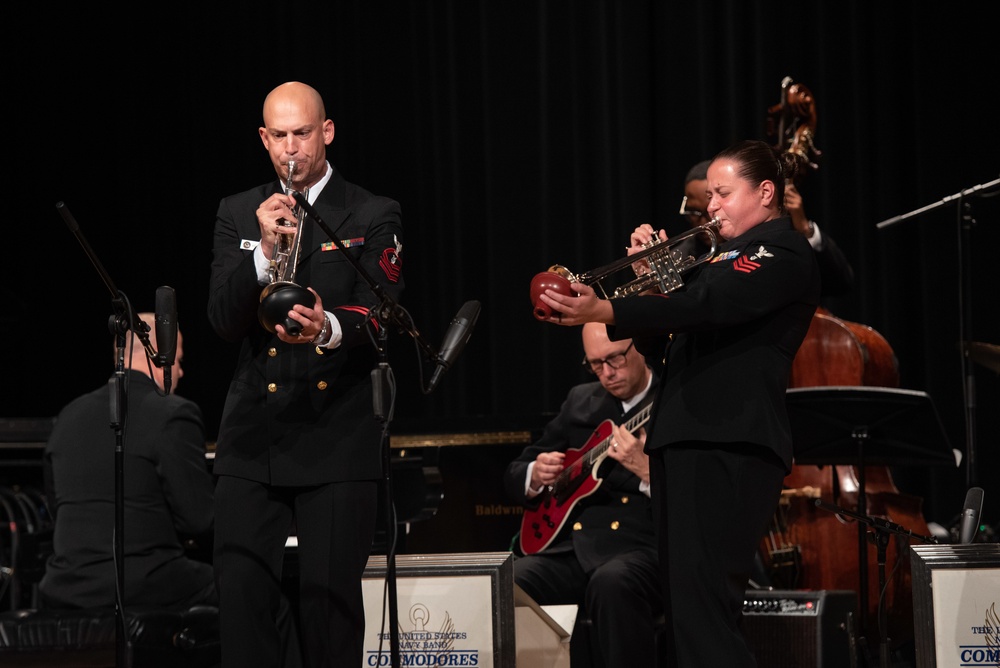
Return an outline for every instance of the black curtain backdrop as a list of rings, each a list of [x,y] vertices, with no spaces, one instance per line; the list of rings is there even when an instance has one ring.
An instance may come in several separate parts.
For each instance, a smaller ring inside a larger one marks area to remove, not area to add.
[[[471,341],[433,395],[421,394],[417,346],[399,331],[389,337],[389,354],[399,391],[393,432],[503,427],[555,413],[570,386],[584,379],[578,330],[539,323],[532,316],[528,292],[531,276],[557,262],[579,272],[623,257],[630,230],[647,221],[675,233],[685,228],[677,213],[686,169],[739,139],[765,137],[766,108],[778,103],[785,75],[810,87],[818,103],[820,167],[802,186],[807,211],[851,258],[858,278],[854,293],[829,305],[839,317],[872,326],[888,340],[898,358],[903,387],[930,393],[955,450],[976,443],[988,521],[1000,516],[997,476],[1000,378],[984,364],[972,365],[976,410],[968,412],[960,341],[1000,342],[994,264],[1000,221],[1000,198],[966,198],[975,222],[964,241],[955,200],[881,231],[875,224],[999,178],[998,127],[991,97],[998,71],[995,26],[973,2],[748,2],[416,0],[331,2],[156,4],[142,7],[79,5],[64,9],[25,2],[8,11],[5,69],[8,144],[7,265],[2,323],[5,380],[0,415],[47,418],[75,396],[102,384],[113,369],[108,328],[112,296],[54,208],[63,201],[116,284],[137,309],[152,310],[157,286],[175,287],[185,347],[184,374],[177,391],[201,404],[213,440],[237,353],[208,327],[206,309],[214,216],[219,198],[275,178],[257,134],[263,97],[287,79],[308,82],[323,94],[337,133],[328,156],[349,180],[401,202],[404,224],[405,303],[423,336],[436,347],[463,301],[478,298],[484,307]],[[922,497],[927,519],[947,524],[960,512],[968,481],[965,466],[952,469],[906,469],[896,474],[902,490]],[[966,274],[972,289],[959,291]]]

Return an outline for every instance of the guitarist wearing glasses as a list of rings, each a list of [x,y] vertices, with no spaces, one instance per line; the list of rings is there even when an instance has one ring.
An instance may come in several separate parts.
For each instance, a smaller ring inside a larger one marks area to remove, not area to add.
[[[575,628],[571,638],[571,661],[574,666],[652,666],[656,664],[654,619],[662,612],[657,555],[649,496],[649,459],[643,452],[645,433],[642,426],[648,419],[658,379],[630,340],[610,341],[604,324],[587,322],[582,329],[584,365],[598,380],[572,387],[557,416],[547,424],[541,437],[508,466],[503,480],[508,496],[526,508],[517,542],[520,553],[514,564],[514,581],[540,605],[579,604],[578,618],[590,617],[593,627],[593,638]]]

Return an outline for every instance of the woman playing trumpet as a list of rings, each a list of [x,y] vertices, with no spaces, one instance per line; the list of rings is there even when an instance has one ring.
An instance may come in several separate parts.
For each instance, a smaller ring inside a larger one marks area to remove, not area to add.
[[[759,541],[776,509],[783,481],[791,466],[792,448],[785,396],[791,364],[818,303],[820,282],[814,254],[805,238],[795,230],[782,208],[785,180],[794,176],[795,161],[759,140],[736,143],[715,156],[708,170],[708,214],[720,221],[721,242],[711,260],[696,267],[685,278],[685,285],[669,294],[644,294],[618,299],[600,299],[590,287],[574,282],[572,297],[547,290],[540,298],[554,311],[548,322],[571,326],[594,321],[607,324],[611,339],[634,338],[636,348],[652,361],[663,361],[663,381],[645,447],[650,457],[652,494],[668,626],[669,666],[755,666],[755,660],[740,631],[741,609]],[[645,223],[631,233],[629,255],[639,252],[657,232]],[[613,439],[632,444],[637,437],[616,426]]]

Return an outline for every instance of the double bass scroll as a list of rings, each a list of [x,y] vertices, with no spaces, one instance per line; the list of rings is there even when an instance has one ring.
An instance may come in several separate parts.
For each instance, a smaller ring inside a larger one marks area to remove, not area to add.
[[[792,154],[811,170],[818,170],[818,161],[823,153],[816,147],[815,138],[818,120],[815,98],[809,88],[787,76],[781,82],[781,101],[768,109],[767,124],[767,136],[775,138],[776,142],[774,146],[776,150]]]

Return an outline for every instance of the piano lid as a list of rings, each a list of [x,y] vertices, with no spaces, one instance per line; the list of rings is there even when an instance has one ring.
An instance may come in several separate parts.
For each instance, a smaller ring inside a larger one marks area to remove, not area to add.
[[[526,416],[471,416],[445,419],[437,418],[414,420],[396,420],[391,424],[390,445],[392,449],[433,447],[496,445],[529,445],[540,437],[545,425],[554,416],[543,414],[534,414]],[[210,457],[214,456],[216,442],[208,442],[207,447]]]

